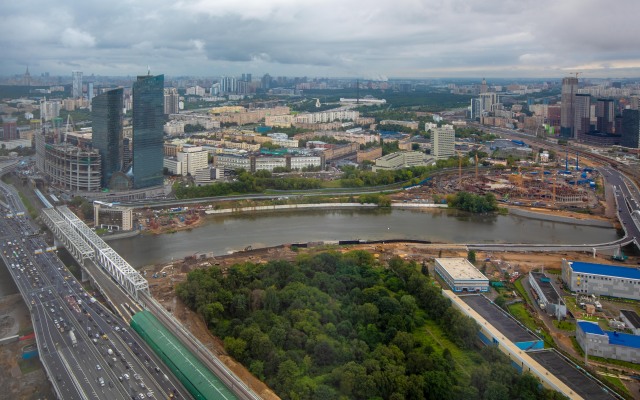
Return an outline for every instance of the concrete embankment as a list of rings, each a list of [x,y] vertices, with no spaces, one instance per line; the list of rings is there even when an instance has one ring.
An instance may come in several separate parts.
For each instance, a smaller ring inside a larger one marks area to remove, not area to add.
[[[102,236],[101,235],[101,239],[102,239],[106,242],[113,240],[123,239],[137,236],[142,232],[138,230],[132,230],[134,231],[130,231],[119,233],[110,234]]]
[[[210,210],[205,211],[206,214],[221,214],[242,212],[263,211],[288,210],[293,209],[322,209],[345,208],[374,208],[379,206],[377,204],[367,203],[319,203],[315,204],[299,204],[277,205],[258,206],[231,208],[226,209]],[[404,203],[392,203],[391,206],[395,208],[446,208],[446,205],[434,204]]]
[[[575,225],[594,226],[606,228],[611,228],[613,224],[609,221],[588,218],[584,219],[581,219],[563,216],[555,215],[544,213],[539,213],[532,211],[525,210],[517,208],[509,208],[509,213],[515,215],[533,219],[572,224]]]

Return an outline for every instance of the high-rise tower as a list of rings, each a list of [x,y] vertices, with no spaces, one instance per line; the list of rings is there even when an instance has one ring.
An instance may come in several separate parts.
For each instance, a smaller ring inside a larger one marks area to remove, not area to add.
[[[576,94],[573,99],[574,116],[573,129],[573,138],[580,140],[583,140],[582,136],[586,134],[590,131],[591,99],[589,94]]]
[[[75,98],[81,98],[82,96],[83,78],[83,73],[80,71],[72,71],[72,97]]]
[[[153,76],[139,76],[133,86],[133,144],[132,148],[133,156],[133,186],[136,189],[163,185],[163,136],[164,114],[164,75]]]
[[[614,133],[614,103],[612,99],[604,99],[600,98],[602,99],[597,99],[596,108],[596,127],[597,131],[609,134]]]
[[[119,88],[105,92],[93,98],[92,107],[92,122],[93,132],[92,137],[93,147],[98,150],[101,156],[102,180],[101,184],[103,188],[109,187],[109,181],[112,175],[116,172],[121,171],[122,165],[122,143],[123,121],[123,107],[124,102],[123,93],[123,89]]]
[[[165,88],[164,91],[164,114],[177,114],[179,111],[179,94],[176,88]]]
[[[560,135],[565,138],[575,138],[576,136],[574,131],[575,107],[574,103],[578,88],[578,81],[577,77],[566,77],[562,79],[561,100],[561,112]]]

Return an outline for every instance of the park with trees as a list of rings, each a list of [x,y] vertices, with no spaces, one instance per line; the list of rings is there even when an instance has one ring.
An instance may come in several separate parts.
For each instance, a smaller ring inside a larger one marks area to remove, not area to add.
[[[265,382],[283,399],[491,399],[560,399],[561,395],[543,388],[531,374],[520,375],[511,365],[507,357],[494,347],[476,348],[478,325],[454,308],[442,294],[439,285],[415,262],[395,257],[387,262],[378,261],[374,255],[364,251],[339,252],[327,251],[313,255],[301,253],[295,262],[278,260],[260,264],[248,262],[234,265],[223,272],[218,266],[194,270],[176,288],[177,296],[204,319],[212,333],[222,339],[227,352]]]

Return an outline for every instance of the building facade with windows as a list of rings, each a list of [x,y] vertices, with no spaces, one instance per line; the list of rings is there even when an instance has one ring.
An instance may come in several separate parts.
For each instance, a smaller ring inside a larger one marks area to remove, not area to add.
[[[92,142],[94,149],[98,150],[101,156],[102,180],[102,186],[105,188],[109,187],[109,181],[112,175],[122,169],[123,149],[122,137],[123,125],[123,88],[108,91],[94,97],[92,105]]]
[[[446,159],[455,155],[455,129],[451,126],[447,125],[439,128],[434,128],[431,133],[431,153],[437,160]]]
[[[629,299],[640,300],[640,270],[636,268],[625,267],[613,265],[596,264],[574,261],[569,261],[563,258],[562,263],[562,279],[570,291],[582,294],[591,294]]]
[[[133,185],[134,189],[147,188],[163,185],[163,136],[164,114],[164,75],[149,76],[139,76],[137,80],[133,85],[133,144],[132,149]]]

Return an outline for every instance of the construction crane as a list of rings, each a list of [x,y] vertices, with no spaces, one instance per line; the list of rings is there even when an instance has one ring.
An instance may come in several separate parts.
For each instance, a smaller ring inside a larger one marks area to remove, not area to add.
[[[64,136],[64,141],[62,142],[66,144],[67,140],[67,134],[75,130],[75,125],[74,127],[73,119],[71,116],[71,114],[68,114],[67,119]],[[72,128],[73,130],[69,129]]]
[[[552,196],[552,201],[554,208],[556,205],[556,190],[557,174],[557,170],[554,175],[553,185]]]
[[[478,155],[476,151],[475,158],[475,174],[476,182],[478,179]]]

